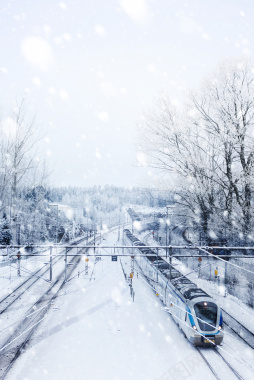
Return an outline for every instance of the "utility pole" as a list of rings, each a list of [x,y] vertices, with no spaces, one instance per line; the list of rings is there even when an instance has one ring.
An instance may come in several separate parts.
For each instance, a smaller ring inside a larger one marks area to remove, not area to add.
[[[65,248],[65,283],[67,280],[67,248]]]
[[[50,278],[49,279],[51,283],[52,280],[52,246],[50,246]]]
[[[76,229],[75,220],[73,216],[73,221],[72,232],[73,238],[75,241],[75,231]]]
[[[228,296],[227,295],[227,264],[228,264],[226,260],[225,262],[225,267],[224,280],[224,284],[225,288],[224,293],[224,297]]]
[[[132,285],[132,280],[134,276],[134,256],[131,256],[131,272],[130,279]]]
[[[20,236],[21,238],[20,233],[20,223],[18,223],[16,224],[17,228],[17,243],[19,247],[18,249],[19,249],[18,253],[17,254],[17,274],[20,278],[21,275],[20,272],[20,245],[21,241]]]
[[[166,221],[166,259],[168,256],[168,247],[169,241],[168,237],[169,233],[168,234],[169,223],[168,216],[169,218],[168,211],[168,210],[170,206],[168,205],[165,207],[167,208]]]
[[[171,211],[170,213],[171,217],[173,215],[173,211],[175,207],[175,205],[167,205],[166,208],[167,206],[167,211],[166,228],[166,259],[168,255],[168,246],[170,242],[171,244],[171,241],[169,232],[168,228],[169,230],[169,214],[168,210],[170,207]]]
[[[172,247],[171,245],[169,251],[170,257],[170,261],[169,259],[170,267],[170,282],[172,278]]]
[[[159,273],[158,268],[158,247],[157,249],[157,272],[156,270],[157,278],[157,285],[158,283],[158,271]]]
[[[58,205],[56,205],[57,209],[56,225],[56,238],[54,239],[56,239],[55,243],[57,244],[58,229]]]

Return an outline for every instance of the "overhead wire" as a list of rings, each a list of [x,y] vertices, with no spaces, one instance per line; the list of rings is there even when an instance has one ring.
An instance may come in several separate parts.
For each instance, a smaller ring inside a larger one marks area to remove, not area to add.
[[[225,261],[227,260],[221,258],[200,247],[196,248],[206,253],[210,256],[216,258],[216,259],[221,261],[225,263],[226,264],[228,264],[243,270],[249,273],[254,274],[254,271],[249,270],[240,266],[229,261]]]
[[[206,339],[213,345],[215,346],[215,343],[213,342],[203,334],[201,333],[197,330],[195,330],[189,325],[184,321],[171,312],[169,308],[167,307],[162,307],[162,311],[163,310],[169,313],[172,317],[177,319],[187,326],[187,327],[191,329],[196,333],[197,333],[202,336]],[[222,346],[216,346],[236,360],[242,364],[248,367],[254,373],[254,369],[247,363],[242,358],[240,359],[244,361],[243,362],[239,360],[221,347]],[[193,314],[184,309],[177,305],[171,302],[171,304],[172,304],[181,310],[190,315],[193,316]],[[145,281],[150,287],[154,292],[155,290],[146,279],[147,275],[146,277],[142,272],[143,277],[145,277]],[[224,335],[227,335],[239,341],[239,339],[238,339],[229,333],[222,331]],[[202,319],[196,316],[197,319],[210,326],[215,327]],[[158,294],[162,297],[163,297],[163,295],[157,291]],[[171,294],[170,296],[172,298],[173,298]]]
[[[222,348],[221,346],[217,345],[216,348],[218,348],[224,352],[232,358],[239,362],[240,364],[244,365],[244,366],[249,368],[253,373],[254,371],[254,370],[249,364],[244,361],[240,361],[239,358],[238,358],[234,356],[230,353]],[[184,324],[189,328],[193,330],[191,326],[190,326],[185,322],[183,321],[175,315],[174,315],[169,311],[164,308],[164,312],[165,311],[169,313],[175,318],[182,322]],[[210,340],[203,334],[196,330],[194,330],[196,334],[197,333],[207,340],[210,341],[214,346],[214,343]],[[242,357],[241,359],[243,360]],[[163,311],[163,308],[162,309]]]
[[[15,341],[20,337],[26,333],[26,332],[30,330],[38,324],[48,316],[46,315],[38,321],[36,323],[25,330],[19,335],[2,347],[0,348],[0,355],[2,355],[4,354],[1,354],[1,350],[2,351],[11,344]]]
[[[47,282],[49,282],[49,280],[47,279],[45,279],[41,276],[34,274],[35,273],[27,269],[22,266],[21,265],[22,270],[29,274],[32,274],[31,279],[33,276],[41,279]],[[49,264],[46,264],[39,269],[42,269],[47,265]],[[10,267],[14,268],[13,266]]]
[[[218,260],[223,261],[221,262],[227,263],[233,266],[246,271],[252,274],[254,274],[254,271],[249,270],[231,262],[221,258],[222,257],[218,257],[218,256],[213,254],[201,247],[192,246],[199,250],[205,253],[211,257],[213,257]],[[148,248],[150,247],[148,246],[147,246]],[[163,250],[165,250],[164,247]]]
[[[34,314],[40,311],[44,308],[48,306],[51,302],[49,302],[49,303],[38,309],[26,316],[21,319],[20,319],[8,326],[1,330],[0,329],[0,334],[6,330],[10,328],[16,324],[21,322],[28,318]]]
[[[190,315],[193,316],[193,314],[189,312],[185,309],[184,309],[177,305],[172,302],[170,303],[172,304],[176,307]],[[214,326],[205,321],[200,318],[196,316],[197,319],[208,325],[212,327],[214,327]],[[235,337],[229,333],[228,333],[224,331],[223,330],[223,334],[226,335],[227,335],[237,340],[239,339]],[[150,287],[154,292],[156,290],[150,285],[148,281],[145,281]],[[162,294],[157,291],[158,294],[162,297],[163,297],[163,294]],[[173,298],[171,294],[169,294],[171,298]],[[146,277],[148,277],[147,275]]]

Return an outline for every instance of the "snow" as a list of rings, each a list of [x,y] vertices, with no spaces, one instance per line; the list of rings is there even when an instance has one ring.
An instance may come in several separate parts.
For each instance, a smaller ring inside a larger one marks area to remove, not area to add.
[[[173,257],[173,265],[177,265],[177,269],[184,274],[189,274],[187,277],[214,298],[220,306],[248,329],[253,332],[254,320],[254,313],[252,309],[246,305],[239,299],[231,295],[225,296],[225,291],[224,286],[220,286],[216,283],[207,280],[203,278],[199,278],[197,271],[190,272],[190,268],[177,259]],[[254,351],[235,336],[230,329],[226,328],[224,330],[224,339],[222,345],[220,346],[220,350],[228,361],[230,361],[231,365],[241,373],[245,373],[244,379],[254,379],[254,369],[252,364],[254,361]],[[142,233],[141,235],[146,244],[155,246],[159,244],[149,236],[152,234]],[[181,244],[181,237],[174,235],[174,243]]]
[[[52,53],[51,48],[48,42],[40,37],[30,36],[25,38],[22,42],[21,46],[21,50],[25,58],[31,63],[43,70],[47,69],[52,59]]]
[[[121,380],[130,379],[139,380],[204,379],[214,379],[213,375],[195,348],[187,340],[152,289],[143,277],[136,263],[134,272],[133,287],[135,293],[134,302],[131,296],[129,284],[125,280],[123,270],[129,275],[131,268],[129,256],[118,258],[118,262],[112,262],[110,257],[105,256],[95,263],[94,257],[90,255],[88,274],[85,274],[85,260],[81,261],[72,278],[64,287],[30,341],[29,347],[23,352],[7,376],[6,380],[79,379]],[[254,359],[253,351],[225,329],[225,338],[221,347],[221,352],[241,374],[245,374],[244,379],[254,378],[250,368]],[[23,313],[38,298],[43,283],[45,287],[49,285],[40,279],[34,288],[29,290],[16,306],[1,318],[1,338],[7,334],[4,329],[22,318]],[[192,274],[191,279],[201,285],[204,290],[211,293],[223,307],[248,325],[253,322],[250,310],[245,305],[241,310],[241,317],[237,311],[236,304],[241,303],[233,297],[224,297],[216,294],[216,287],[208,281],[198,278],[196,274]],[[116,246],[116,253],[121,253],[117,245],[121,246],[123,242],[118,240],[118,228],[116,231],[108,234],[106,240],[102,240],[102,246]],[[53,279],[63,268],[63,260],[53,267]],[[105,255],[114,252],[111,248],[103,248],[99,250],[99,245],[97,251]],[[245,368],[239,361],[245,361]],[[1,271],[8,269],[0,267]],[[151,244],[157,243],[153,239]],[[28,267],[30,258],[26,262]]]
[[[149,17],[149,13],[146,2],[143,0],[119,0],[119,2],[121,6],[128,16],[136,22],[141,25],[145,22],[147,22]]]
[[[94,265],[94,261],[91,257],[88,275],[82,274],[72,280],[66,285],[50,310],[47,317],[39,327],[30,347],[22,354],[9,374],[7,379],[75,379],[101,379],[120,380],[129,378],[139,380],[146,379],[153,380],[180,379],[183,374],[194,379],[213,379],[211,373],[195,349],[186,339],[170,316],[162,309],[162,305],[151,289],[140,275],[132,280],[135,293],[134,303],[130,295],[129,287],[124,278],[120,261],[112,262],[110,258],[106,257]],[[116,243],[118,232],[111,234],[105,243],[112,245]],[[128,271],[130,265],[128,256],[122,260],[124,268]],[[81,272],[84,268],[84,261],[82,261],[78,270]]]

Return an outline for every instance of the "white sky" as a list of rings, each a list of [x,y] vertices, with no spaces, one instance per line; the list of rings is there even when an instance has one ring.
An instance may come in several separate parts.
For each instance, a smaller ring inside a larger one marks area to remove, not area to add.
[[[134,167],[137,152],[133,144],[136,137],[138,120],[143,111],[151,107],[160,92],[166,92],[176,102],[181,101],[185,89],[197,85],[205,75],[214,69],[219,60],[225,57],[246,54],[251,55],[254,35],[253,17],[254,13],[254,2],[245,0],[194,0],[190,1],[170,0],[69,0],[65,1],[43,0],[14,0],[10,1],[0,0],[0,104],[4,114],[12,107],[13,101],[24,96],[33,109],[47,134],[43,143],[43,151],[54,171],[52,182],[59,185],[67,184],[89,186],[94,184],[141,185],[150,177],[148,168]]]

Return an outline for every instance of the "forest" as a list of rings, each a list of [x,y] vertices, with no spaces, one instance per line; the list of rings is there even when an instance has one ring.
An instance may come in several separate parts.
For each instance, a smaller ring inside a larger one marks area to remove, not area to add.
[[[181,104],[175,105],[173,101],[163,94],[152,109],[144,114],[139,124],[140,130],[140,151],[146,155],[149,165],[166,174],[167,178],[168,189],[174,193],[177,206],[176,213],[179,222],[199,233],[203,242],[207,244],[220,241],[230,245],[253,245],[253,218],[254,214],[253,195],[254,145],[254,74],[253,63],[247,58],[233,58],[222,61],[213,72],[205,78],[197,89],[190,90]]]
[[[156,169],[164,176],[162,182],[147,188],[126,188],[108,185],[103,187],[88,184],[83,187],[51,187],[49,179],[53,174],[48,171],[47,166],[40,158],[39,148],[41,137],[35,117],[31,115],[24,101],[17,103],[10,113],[3,116],[0,121],[0,144],[1,148],[0,185],[0,244],[19,244],[68,241],[72,237],[89,230],[98,230],[104,227],[109,227],[124,222],[126,206],[137,205],[165,208],[168,204],[174,205],[173,227],[180,225],[192,232],[202,244],[253,245],[254,238],[252,233],[254,221],[253,190],[254,140],[254,71],[252,63],[246,58],[225,59],[212,73],[206,77],[197,89],[189,91],[181,105],[176,105],[165,95],[160,96],[153,108],[144,114],[138,124],[140,139],[138,146],[139,153],[144,154],[147,160],[146,165]]]
[[[63,187],[53,187],[49,185],[51,176],[45,162],[41,162],[39,152],[41,137],[34,117],[29,116],[29,109],[23,101],[13,107],[10,113],[0,119],[1,168],[0,173],[0,245],[16,244],[20,245],[65,242],[81,234],[106,228],[116,225],[124,221],[126,208],[128,204],[155,206],[160,206],[163,202],[161,193],[156,191],[138,187],[128,188],[111,186]]]

